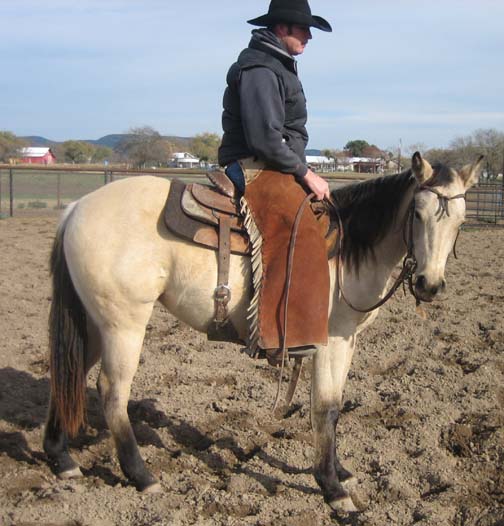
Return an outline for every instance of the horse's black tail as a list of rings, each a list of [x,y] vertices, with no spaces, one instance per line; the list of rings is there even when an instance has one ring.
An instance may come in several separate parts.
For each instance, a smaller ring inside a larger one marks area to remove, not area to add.
[[[63,239],[69,212],[59,228],[54,241],[50,261],[50,266],[52,277],[52,301],[49,319],[49,331],[51,386],[51,401],[55,418],[63,430],[71,436],[75,436],[85,420],[86,382],[85,359],[85,352],[87,339],[86,316],[84,307],[76,291],[71,278],[64,253]]]

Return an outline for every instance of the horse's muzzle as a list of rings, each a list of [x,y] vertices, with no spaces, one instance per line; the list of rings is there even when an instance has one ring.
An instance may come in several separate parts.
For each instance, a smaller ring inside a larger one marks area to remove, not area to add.
[[[415,294],[420,300],[425,302],[429,302],[433,301],[436,297],[441,295],[445,292],[446,288],[446,282],[444,278],[435,283],[430,283],[425,276],[421,275],[417,277],[415,285]]]

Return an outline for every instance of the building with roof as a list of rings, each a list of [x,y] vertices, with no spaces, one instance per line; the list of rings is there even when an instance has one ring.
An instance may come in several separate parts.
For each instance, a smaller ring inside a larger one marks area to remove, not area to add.
[[[334,159],[321,155],[306,155],[306,162],[309,167],[313,170],[319,172],[329,172],[335,170],[335,163]]]
[[[169,164],[170,166],[180,168],[195,168],[200,167],[200,159],[190,153],[186,152],[177,152],[172,155]]]
[[[51,149],[47,147],[26,147],[20,149],[20,162],[27,164],[45,164],[43,165],[53,164],[56,162],[56,158]]]

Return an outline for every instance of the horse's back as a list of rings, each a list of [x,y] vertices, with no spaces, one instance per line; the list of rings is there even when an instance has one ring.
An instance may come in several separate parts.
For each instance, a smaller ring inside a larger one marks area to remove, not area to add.
[[[77,204],[78,215],[85,215],[89,226],[96,220],[101,225],[104,221],[114,223],[120,221],[126,223],[139,223],[143,225],[150,220],[156,221],[163,210],[170,187],[170,182],[164,178],[149,176],[139,176],[121,179],[106,185],[83,197]]]

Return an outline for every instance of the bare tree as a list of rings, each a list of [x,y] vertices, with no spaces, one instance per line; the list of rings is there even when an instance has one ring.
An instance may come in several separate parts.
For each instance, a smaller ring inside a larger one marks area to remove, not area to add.
[[[130,129],[127,136],[119,144],[116,149],[122,156],[133,162],[134,165],[139,168],[144,168],[151,164],[157,166],[165,164],[170,156],[171,152],[170,143],[163,138],[156,130],[148,126],[144,126]]]

